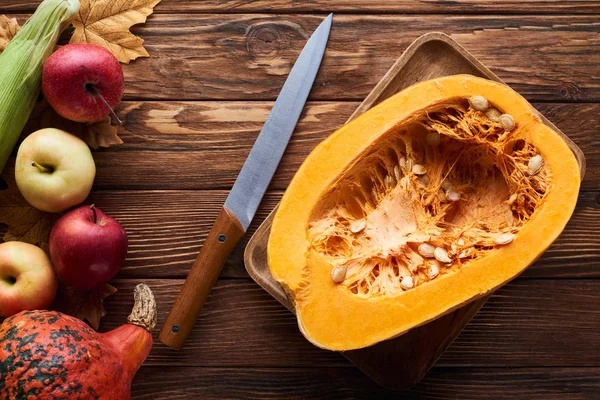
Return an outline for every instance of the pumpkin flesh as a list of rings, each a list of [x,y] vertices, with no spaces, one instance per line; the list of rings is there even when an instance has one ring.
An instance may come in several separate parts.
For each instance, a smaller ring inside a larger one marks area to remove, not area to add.
[[[268,247],[269,265],[273,274],[294,301],[300,327],[305,336],[316,345],[333,350],[347,350],[365,347],[395,336],[438,317],[493,290],[517,275],[537,258],[561,232],[574,208],[579,187],[579,169],[575,157],[559,135],[539,121],[529,103],[508,87],[482,79],[464,75],[443,78],[417,84],[392,97],[338,130],[313,151],[296,174],[284,196],[274,220]],[[483,96],[491,105],[480,111],[468,101],[474,96]],[[507,127],[498,115],[509,114],[514,125]],[[331,279],[335,268],[343,271],[339,278]]]

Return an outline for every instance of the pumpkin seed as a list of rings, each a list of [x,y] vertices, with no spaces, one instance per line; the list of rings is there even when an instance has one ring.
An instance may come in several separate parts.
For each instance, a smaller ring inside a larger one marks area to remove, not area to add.
[[[458,252],[458,248],[457,244],[452,243],[450,246],[451,249],[450,250],[449,254],[454,255]]]
[[[528,165],[528,172],[530,176],[532,176],[538,173],[542,167],[544,163],[542,156],[538,154],[538,155],[534,156],[529,160]]]
[[[468,99],[470,106],[476,110],[480,111],[484,111],[488,109],[489,107],[489,103],[487,99],[482,96],[476,95],[478,96],[473,96]]]
[[[450,258],[446,249],[440,247],[436,247],[434,250],[434,258],[443,263],[448,264],[452,263],[452,261]]]
[[[502,234],[495,238],[494,242],[499,245],[504,245],[508,244],[514,240],[515,235],[511,233],[504,233],[506,234]]]
[[[464,246],[465,244],[465,242],[463,238],[459,238],[457,241],[457,244],[460,246]]]
[[[446,192],[446,198],[451,201],[454,202],[459,201],[461,198],[461,196],[459,192],[452,188]]]
[[[515,193],[514,193],[509,197],[508,204],[511,205],[518,199],[518,195]]]
[[[401,158],[399,161],[400,166],[404,168],[405,169],[410,171],[412,168],[413,163],[411,159],[410,158],[402,157]]]
[[[499,122],[500,120],[501,113],[498,109],[494,108],[489,108],[485,113],[486,117],[492,121],[495,122]]]
[[[342,266],[339,266],[332,269],[331,274],[332,280],[336,283],[340,283],[344,281],[346,276],[346,271],[347,273],[346,267]]]
[[[429,278],[432,279],[436,278],[439,274],[439,269],[436,264],[431,264],[428,273]]]
[[[406,276],[401,280],[400,284],[402,287],[403,288],[407,290],[410,289],[414,287],[414,284],[412,276]]]
[[[441,142],[441,136],[439,133],[435,132],[428,132],[426,136],[426,141],[428,145],[434,146],[438,146]]]
[[[407,236],[406,237],[406,241],[412,243],[423,243],[431,239],[430,235],[422,233],[411,233]]]
[[[412,172],[417,175],[423,175],[427,173],[427,170],[425,166],[419,164],[415,164],[412,168]]]
[[[460,253],[459,253],[458,257],[461,259],[463,259],[469,257],[471,253],[471,249],[468,249],[464,250]]]
[[[515,122],[513,117],[509,114],[501,114],[499,118],[501,124],[503,128],[507,131],[512,131],[515,127]]]
[[[432,245],[428,243],[423,243],[418,246],[418,252],[424,257],[429,258],[433,258],[434,254],[435,246]]]
[[[366,226],[366,220],[364,219],[354,221],[350,226],[350,229],[352,233],[358,233],[362,231]]]
[[[442,182],[441,187],[446,191],[451,189],[455,187],[454,186],[452,182],[448,179],[447,178]]]
[[[401,176],[400,175],[400,169],[398,165],[395,165],[394,168],[394,175],[397,181],[400,181]]]
[[[418,177],[418,182],[424,186],[428,186],[430,182],[430,180],[428,176],[426,175],[422,175]]]
[[[389,175],[387,175],[384,180],[385,187],[388,189],[390,189],[395,186],[395,182],[396,183],[393,177]]]

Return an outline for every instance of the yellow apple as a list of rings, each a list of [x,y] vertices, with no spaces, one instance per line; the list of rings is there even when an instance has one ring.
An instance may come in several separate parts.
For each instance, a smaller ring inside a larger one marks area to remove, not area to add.
[[[56,294],[58,282],[49,258],[43,250],[36,246],[26,243],[13,241],[0,244],[0,317],[8,317],[24,310],[46,309],[50,305]]]
[[[61,212],[83,202],[87,197],[92,187],[96,171],[95,164],[90,149],[84,141],[77,137],[59,129],[49,128],[36,131],[27,137],[20,146],[17,155],[15,170],[15,177],[18,188],[29,203],[35,208],[48,212]]]

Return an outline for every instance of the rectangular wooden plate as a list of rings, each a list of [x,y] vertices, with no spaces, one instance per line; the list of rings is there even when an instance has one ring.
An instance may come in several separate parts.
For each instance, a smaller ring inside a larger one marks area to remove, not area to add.
[[[402,335],[363,349],[343,352],[346,357],[376,382],[391,389],[404,389],[417,383],[426,373],[487,300],[491,293],[447,314],[425,325],[413,329]],[[503,82],[472,55],[447,35],[440,33],[430,33],[420,37],[412,43],[351,116],[349,121],[394,94],[415,83],[439,77],[458,74],[470,74],[499,82]],[[266,251],[272,219],[275,211],[273,211],[260,226],[247,245],[244,257],[246,270],[256,282],[291,311],[294,312],[293,306],[280,286],[273,278],[268,267]],[[571,140],[540,114],[542,120],[562,135],[579,161],[582,179],[585,172],[585,159],[582,152]]]

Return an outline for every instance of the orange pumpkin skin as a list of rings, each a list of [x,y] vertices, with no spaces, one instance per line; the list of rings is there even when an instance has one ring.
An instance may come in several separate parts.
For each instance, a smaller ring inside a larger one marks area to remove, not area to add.
[[[129,399],[131,382],[136,372],[149,353],[152,346],[152,336],[146,329],[130,324],[124,325],[108,333],[100,334],[94,331],[81,320],[54,311],[25,311],[5,320],[0,327],[0,399],[32,399],[45,398],[68,399]]]
[[[314,149],[302,165],[286,190],[273,221],[267,251],[270,271],[294,303],[300,329],[307,339],[319,347],[342,351],[363,348],[402,334],[441,316],[491,292],[515,277],[538,258],[563,230],[575,207],[580,184],[580,170],[577,159],[563,138],[540,120],[537,113],[525,99],[505,85],[468,75],[456,75],[418,83],[391,97],[339,129]],[[491,226],[490,231],[480,222],[479,207],[487,213],[482,220]]]
[[[37,310],[21,312],[5,320],[0,326],[0,399],[91,399],[124,400],[130,399],[130,387],[135,374],[150,352],[153,340],[150,332],[144,327],[132,324],[126,324],[106,333],[97,333],[81,320],[58,312]],[[154,322],[156,310],[154,306]]]

